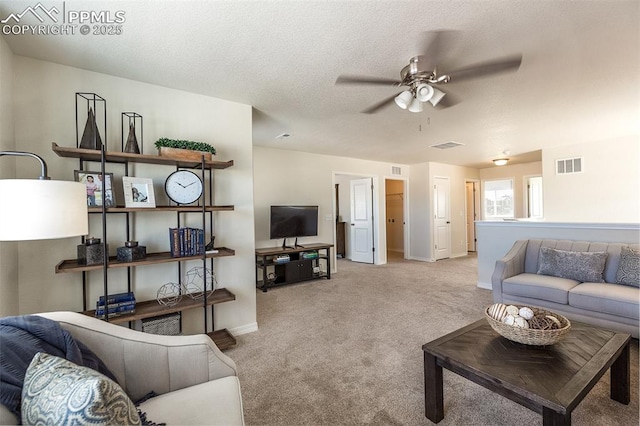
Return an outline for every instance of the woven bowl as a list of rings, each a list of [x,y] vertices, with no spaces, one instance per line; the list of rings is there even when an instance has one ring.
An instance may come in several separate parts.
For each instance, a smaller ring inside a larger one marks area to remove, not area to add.
[[[561,328],[551,330],[527,329],[505,324],[491,317],[488,313],[489,307],[485,308],[485,316],[491,327],[502,336],[512,341],[529,345],[542,346],[555,344],[563,338],[569,331],[571,327],[570,321],[565,317],[559,314],[540,308],[534,307],[530,307],[535,315],[541,314],[546,315],[552,315],[558,319],[561,324]],[[518,306],[520,309],[522,306]]]

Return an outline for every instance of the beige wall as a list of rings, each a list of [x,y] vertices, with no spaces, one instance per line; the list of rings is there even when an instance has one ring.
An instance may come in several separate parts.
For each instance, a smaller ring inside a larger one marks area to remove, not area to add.
[[[79,165],[77,160],[60,158],[51,151],[51,141],[70,147],[75,146],[75,92],[94,92],[107,99],[108,149],[120,151],[121,111],[135,111],[144,117],[144,154],[156,154],[153,142],[160,136],[204,141],[216,146],[219,160],[235,160],[233,168],[214,173],[215,204],[234,204],[235,212],[219,212],[214,214],[216,244],[236,249],[236,256],[215,260],[215,270],[219,286],[228,288],[237,295],[237,301],[216,306],[216,326],[239,330],[255,328],[256,318],[254,272],[253,194],[251,106],[245,105],[22,57],[14,56],[15,131],[16,147],[42,155],[49,165],[49,173],[53,179],[73,180],[73,172]],[[59,261],[76,257],[76,246],[80,240],[73,239],[19,243],[19,313],[59,310],[80,310],[82,306],[81,273],[54,274],[54,268]],[[166,251],[168,247],[168,228],[176,225],[176,213],[149,212],[134,214],[132,236],[150,251]],[[155,299],[158,288],[165,283],[180,281],[175,263],[136,267],[133,273],[137,300]],[[130,167],[130,174],[153,179],[157,204],[167,203],[163,188],[165,178],[176,168],[136,163]],[[120,215],[110,215],[108,219],[110,250],[114,255],[116,248],[124,243],[124,218]],[[126,290],[125,269],[109,270],[109,292]],[[89,300],[94,301],[102,292],[102,273],[90,273]],[[195,309],[187,314],[187,332],[202,331],[202,311]],[[123,202],[121,183],[124,167],[120,165],[108,165],[116,183],[116,198]],[[99,216],[91,216],[91,235],[101,236]],[[182,224],[195,226],[199,218],[188,214]],[[27,177],[36,173],[26,167],[18,172],[19,177]],[[187,261],[184,271],[201,264]],[[100,164],[90,163],[85,168],[97,170]]]
[[[547,149],[543,151],[544,179],[543,177],[545,221],[580,222],[634,223],[640,222],[640,139],[637,135],[604,141],[578,144],[569,146]],[[582,157],[583,172],[574,174],[556,175],[555,160],[575,157]]]
[[[276,246],[282,242],[269,239],[269,209],[271,205],[284,204],[319,205],[319,236],[299,239],[299,243],[310,242],[321,242],[334,243],[335,227],[334,207],[335,201],[335,175],[342,175],[364,177],[373,176],[374,194],[375,229],[374,233],[376,252],[375,263],[386,263],[386,240],[384,200],[384,177],[392,177],[391,169],[395,164],[275,149],[256,146],[254,150],[254,173],[256,177],[254,187],[256,247]],[[348,213],[341,202],[340,215],[348,219]],[[407,173],[408,166],[402,166],[403,173]],[[341,193],[346,184],[341,183],[340,188]]]
[[[13,115],[13,55],[3,37],[0,36],[0,150],[15,150]],[[0,242],[0,317],[18,314],[18,251],[18,244],[14,242]],[[15,178],[15,158],[3,157],[0,160],[0,179]],[[3,204],[0,208],[7,208]]]
[[[542,176],[542,162],[528,163],[487,168],[479,170],[479,176],[482,181],[490,180],[513,179],[514,191],[514,218],[520,218],[526,217],[525,213],[526,203],[526,178],[533,176]],[[483,216],[484,214],[484,204],[482,192],[485,188],[481,184],[481,210]]]

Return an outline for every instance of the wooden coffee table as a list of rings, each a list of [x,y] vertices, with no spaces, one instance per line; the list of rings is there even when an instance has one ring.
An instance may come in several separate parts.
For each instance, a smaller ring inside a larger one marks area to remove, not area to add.
[[[436,424],[444,418],[443,397],[443,367],[541,414],[545,425],[570,425],[572,412],[607,370],[611,368],[611,398],[627,405],[630,400],[630,379],[629,334],[613,332],[573,321],[571,331],[559,342],[554,345],[543,347],[525,345],[513,342],[501,336],[490,327],[486,320],[482,319],[424,345],[425,405],[426,417]]]

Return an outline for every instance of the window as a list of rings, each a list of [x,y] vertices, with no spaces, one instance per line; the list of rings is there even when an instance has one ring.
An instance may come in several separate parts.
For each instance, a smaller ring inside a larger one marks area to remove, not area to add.
[[[484,219],[510,218],[514,218],[514,204],[513,179],[506,179],[504,180],[483,181],[483,193],[484,215]]]

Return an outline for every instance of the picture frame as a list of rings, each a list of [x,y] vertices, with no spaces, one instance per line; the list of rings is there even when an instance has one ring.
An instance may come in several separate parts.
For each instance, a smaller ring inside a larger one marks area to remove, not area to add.
[[[123,184],[125,203],[125,207],[152,208],[156,207],[155,201],[155,197],[152,179],[146,178],[133,177],[123,176]]]
[[[116,204],[115,193],[113,189],[113,173],[104,173],[105,179],[105,195],[103,198],[102,190],[102,179],[103,173],[101,172],[81,170],[74,170],[74,180],[81,183],[85,184],[87,191],[87,203],[88,207],[98,207],[102,206],[104,197],[106,207],[114,207]]]

